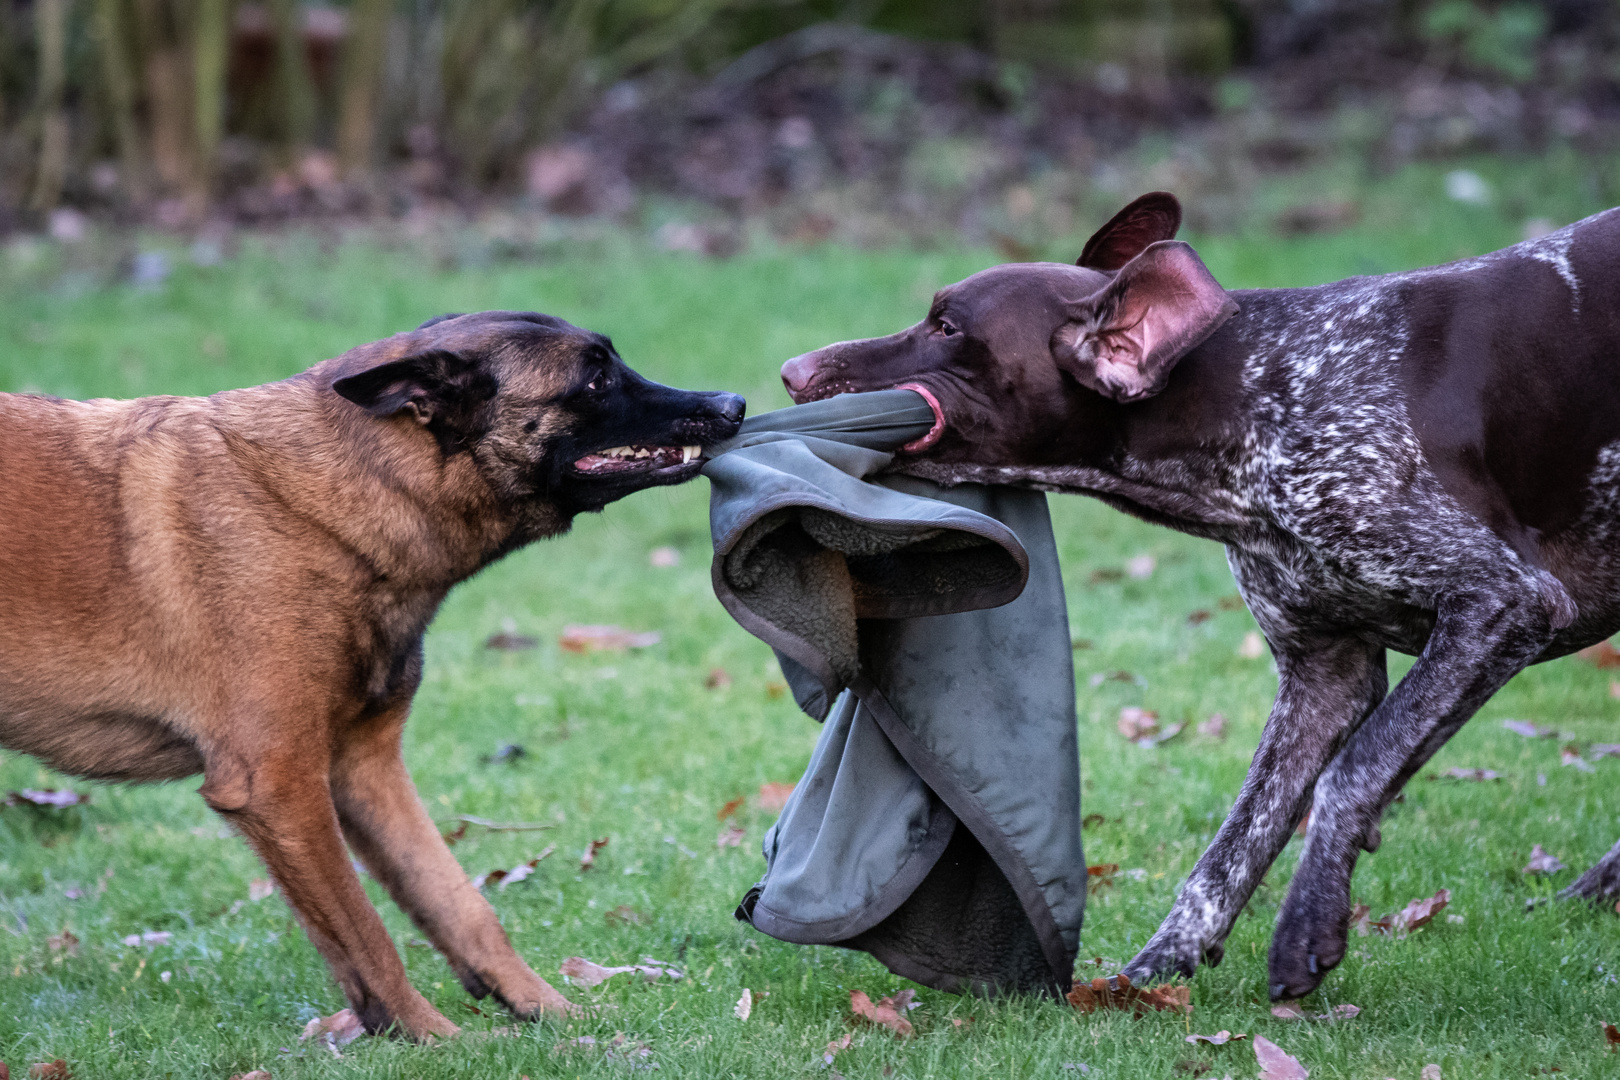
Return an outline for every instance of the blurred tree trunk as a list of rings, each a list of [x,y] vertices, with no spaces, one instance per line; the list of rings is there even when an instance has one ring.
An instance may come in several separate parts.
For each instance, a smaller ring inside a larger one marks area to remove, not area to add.
[[[192,195],[205,202],[211,193],[216,170],[217,149],[223,132],[226,103],[226,80],[229,45],[231,3],[227,0],[194,0],[192,27],[192,79],[195,152],[191,181]]]
[[[54,208],[60,196],[68,165],[69,135],[68,121],[63,105],[66,82],[67,29],[69,0],[35,0],[37,63],[37,105],[39,124],[37,168],[29,204],[31,209],[41,212]]]
[[[144,197],[145,166],[137,117],[135,83],[131,72],[128,30],[124,0],[96,0],[94,19],[94,34],[100,58],[109,114],[122,168],[122,182],[129,198],[137,203]]]
[[[141,51],[145,58],[144,79],[148,108],[152,165],[161,184],[170,192],[187,192],[193,188],[193,143],[194,129],[189,65],[171,0],[136,0],[137,25],[143,39]]]
[[[344,76],[337,137],[337,147],[340,166],[347,177],[367,171],[372,163],[388,23],[392,12],[392,0],[356,0],[350,11],[349,33],[345,51]]]
[[[288,165],[294,164],[311,143],[315,127],[316,107],[315,91],[307,59],[301,20],[301,9],[295,0],[271,0],[270,9],[277,39],[277,95],[283,107],[282,125],[283,153]]]

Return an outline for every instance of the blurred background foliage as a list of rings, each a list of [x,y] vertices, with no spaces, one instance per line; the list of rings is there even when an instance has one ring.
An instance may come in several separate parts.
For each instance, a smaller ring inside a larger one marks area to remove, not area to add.
[[[757,221],[785,239],[875,244],[951,230],[1016,256],[1145,185],[1177,188],[1193,206],[1194,226],[1213,231],[1264,213],[1283,231],[1327,231],[1355,220],[1357,206],[1332,194],[1283,210],[1259,205],[1260,179],[1332,165],[1377,170],[1478,152],[1608,154],[1620,134],[1620,6],[1607,0],[599,0],[13,0],[0,0],[0,232],[46,229],[69,240],[91,219],[188,231],[305,219],[378,220],[507,204],[545,214],[642,219],[671,247],[726,254]],[[1597,170],[1593,198],[1612,202],[1607,171]]]

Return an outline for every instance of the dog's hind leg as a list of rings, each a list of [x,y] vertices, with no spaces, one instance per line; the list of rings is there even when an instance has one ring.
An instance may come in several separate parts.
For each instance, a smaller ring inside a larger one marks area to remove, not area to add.
[[[1123,971],[1135,982],[1174,974],[1191,975],[1200,960],[1218,965],[1226,936],[1263,876],[1294,832],[1321,769],[1351,732],[1384,696],[1387,680],[1383,650],[1352,637],[1323,641],[1307,648],[1280,648],[1277,657],[1280,676],[1279,692],[1241,792],[1211,845],[1200,858],[1159,930]]]
[[[201,793],[209,804],[234,824],[262,858],[368,1032],[381,1033],[398,1024],[404,1034],[419,1039],[457,1034],[459,1029],[414,989],[381,919],[361,885],[344,846],[328,782],[327,762],[313,749],[324,741],[306,731],[297,737],[278,739],[280,751],[235,757],[228,748],[214,747],[209,754]]]
[[[1601,859],[1558,895],[1565,899],[1584,899],[1595,903],[1620,899],[1620,842],[1617,842]]]
[[[400,738],[409,705],[408,701],[341,734],[332,769],[332,789],[344,833],[361,860],[446,959],[466,989],[478,998],[492,993],[521,1019],[536,1019],[544,1013],[561,1016],[573,1013],[573,1006],[518,957],[489,902],[471,884],[422,805],[400,754]]]
[[[1411,776],[1506,682],[1540,655],[1559,629],[1573,618],[1573,603],[1549,576],[1543,589],[1484,591],[1441,598],[1437,620],[1423,651],[1409,673],[1355,733],[1322,774],[1316,788],[1309,834],[1279,917],[1269,956],[1270,988],[1272,999],[1295,998],[1310,993],[1345,955],[1350,911],[1350,881],[1360,849],[1376,847],[1378,817]]]

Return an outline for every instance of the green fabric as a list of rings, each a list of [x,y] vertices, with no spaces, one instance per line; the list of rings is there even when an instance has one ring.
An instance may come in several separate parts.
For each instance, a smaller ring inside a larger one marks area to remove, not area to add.
[[[738,915],[778,939],[866,949],[898,973],[944,990],[1066,991],[1071,980],[1085,900],[1072,662],[1061,579],[1044,494],[966,484],[950,488],[886,473],[897,447],[926,433],[934,419],[925,401],[909,390],[842,396],[749,419],[735,438],[710,451],[713,581],[718,598],[742,625],[772,646],[803,710],[826,724],[807,771],[763,844],[768,872],[740,905]]]

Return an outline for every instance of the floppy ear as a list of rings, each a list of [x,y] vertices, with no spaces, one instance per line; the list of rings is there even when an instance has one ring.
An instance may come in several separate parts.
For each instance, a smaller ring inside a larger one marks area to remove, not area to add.
[[[1050,345],[1056,364],[1084,385],[1118,401],[1129,403],[1161,391],[1174,364],[1239,310],[1189,245],[1178,241],[1163,241],[1153,244],[1122,268],[1117,276],[1092,295],[1069,305],[1068,318],[1053,334]]]
[[[378,418],[406,412],[435,435],[447,455],[464,448],[469,443],[480,406],[498,393],[497,379],[475,362],[451,351],[428,350],[397,359],[367,365],[364,357],[356,357],[351,371],[347,364],[331,384],[334,391]]]
[[[1150,192],[1135,200],[1119,212],[1088,240],[1076,265],[1108,272],[1117,271],[1153,243],[1174,239],[1181,221],[1181,208],[1175,196],[1167,192]]]

